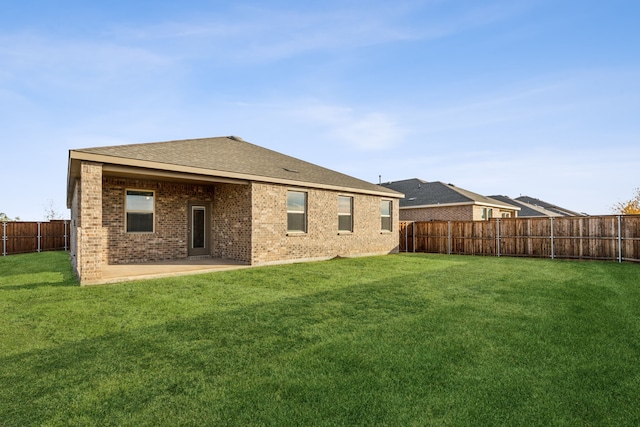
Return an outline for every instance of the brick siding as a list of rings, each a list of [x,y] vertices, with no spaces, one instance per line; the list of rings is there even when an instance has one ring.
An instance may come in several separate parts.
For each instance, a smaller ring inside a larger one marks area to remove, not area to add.
[[[212,230],[213,249],[212,256],[220,258],[233,259],[251,264],[251,229],[252,213],[251,206],[252,194],[250,185],[216,184],[214,195]]]
[[[79,187],[77,200],[78,208],[76,219],[77,223],[76,236],[77,242],[76,257],[76,272],[81,281],[89,282],[98,280],[102,278],[103,246],[104,237],[102,225],[102,194],[100,190],[102,185],[102,164],[82,161],[81,166],[81,179],[77,187]]]
[[[458,206],[435,207],[427,208],[404,209],[400,210],[400,220],[403,221],[456,221],[466,221],[475,219],[473,205],[460,205]]]
[[[370,254],[378,254],[396,252],[398,248],[397,222],[398,214],[398,202],[394,199],[392,218],[394,219],[392,232],[381,232],[380,203],[382,197],[337,192],[328,190],[296,188],[281,185],[254,183],[253,188],[254,209],[253,214],[253,264],[257,265],[299,260],[325,259],[337,256],[350,256]],[[307,233],[287,233],[287,190],[303,191],[307,193]],[[338,232],[338,195],[353,196],[353,233]]]
[[[208,185],[182,184],[160,181],[105,178],[103,186],[104,202],[104,225],[110,232],[106,252],[110,264],[156,261],[171,259],[183,259],[188,257],[188,204],[192,202],[209,206],[209,224],[211,224],[209,246],[213,257],[226,258],[251,263],[251,194],[249,185],[222,184]],[[124,198],[126,189],[149,190],[155,192],[155,233],[127,233],[125,229],[125,215]]]
[[[381,232],[380,205],[381,197],[337,192],[327,190],[294,188],[283,185],[254,183],[240,185],[216,183],[211,185],[103,176],[101,164],[82,162],[82,171],[72,197],[72,233],[71,248],[72,260],[82,284],[101,280],[101,263],[116,264],[188,258],[188,207],[190,202],[209,206],[210,255],[214,257],[233,259],[255,265],[328,258],[397,252],[398,248],[397,230],[399,214],[397,199],[393,200],[392,223],[393,231]],[[127,189],[154,191],[154,231],[150,233],[127,233],[125,227],[125,198]],[[306,233],[287,233],[287,190],[306,191],[308,204],[307,217],[308,229]],[[338,232],[338,195],[353,196],[353,232]]]

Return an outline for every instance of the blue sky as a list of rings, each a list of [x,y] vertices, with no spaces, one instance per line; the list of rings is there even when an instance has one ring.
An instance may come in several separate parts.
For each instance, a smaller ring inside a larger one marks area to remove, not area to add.
[[[229,135],[373,182],[415,178],[447,182],[484,195],[532,196],[577,211],[606,215],[614,203],[629,199],[640,184],[640,3],[634,0],[338,1],[104,1],[25,1],[4,3],[0,19],[0,212],[26,220],[43,220],[48,204],[68,216],[65,204],[68,150],[73,148]]]

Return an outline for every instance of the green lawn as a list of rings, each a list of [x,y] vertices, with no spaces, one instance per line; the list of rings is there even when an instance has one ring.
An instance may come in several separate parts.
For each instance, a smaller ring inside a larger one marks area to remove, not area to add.
[[[408,254],[258,268],[94,287],[79,288],[69,268],[67,254],[58,252],[0,257],[0,426],[49,425],[403,425],[519,425],[640,426],[640,265],[630,264]]]

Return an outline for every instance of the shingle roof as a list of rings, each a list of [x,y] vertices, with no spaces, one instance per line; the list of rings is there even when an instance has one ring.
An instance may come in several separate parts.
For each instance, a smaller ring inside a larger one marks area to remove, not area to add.
[[[134,162],[143,162],[145,166],[153,169],[174,171],[187,169],[206,175],[238,178],[266,182],[277,182],[296,183],[301,186],[343,188],[358,192],[384,195],[390,197],[403,197],[392,190],[289,156],[247,142],[238,137],[215,137],[209,138],[89,148],[70,150],[70,158],[82,158],[95,156],[104,162],[119,165],[130,165]]]
[[[518,213],[518,217],[553,217],[564,216],[558,213],[548,210],[540,206],[532,205],[528,203],[512,199],[507,196],[497,195],[493,195],[488,197],[516,206],[521,208],[520,212]]]
[[[424,206],[442,204],[480,204],[493,206],[497,206],[514,209],[514,206],[455,186],[438,181],[434,182],[429,182],[415,178],[400,181],[396,181],[379,184],[382,186],[402,193],[406,196],[400,203],[400,208],[405,208],[415,206]]]
[[[584,213],[580,213],[566,209],[550,203],[532,197],[526,196],[519,196],[515,200],[523,202],[528,203],[535,206],[539,206],[543,208],[557,213],[563,216],[584,216]]]

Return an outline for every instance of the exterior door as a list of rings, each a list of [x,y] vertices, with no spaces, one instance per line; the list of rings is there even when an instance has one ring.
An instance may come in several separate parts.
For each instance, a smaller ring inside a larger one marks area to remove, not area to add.
[[[205,204],[190,203],[188,211],[188,256],[197,256],[210,255],[209,228],[209,207]]]

